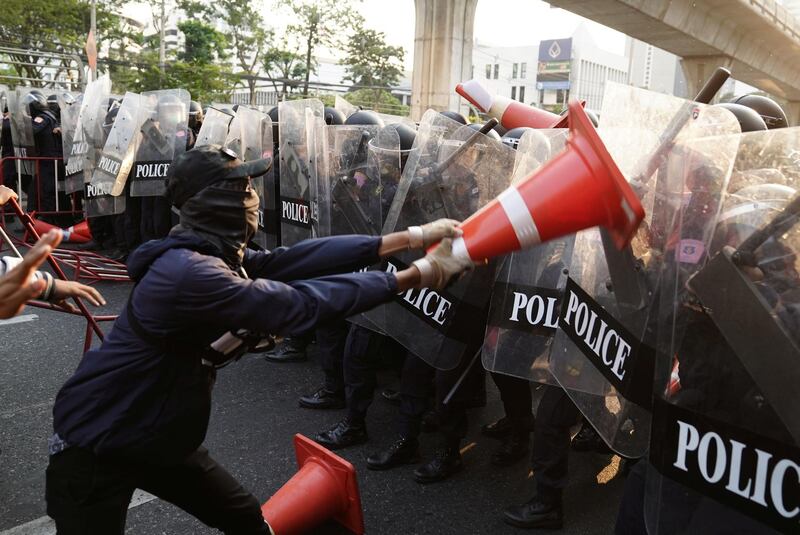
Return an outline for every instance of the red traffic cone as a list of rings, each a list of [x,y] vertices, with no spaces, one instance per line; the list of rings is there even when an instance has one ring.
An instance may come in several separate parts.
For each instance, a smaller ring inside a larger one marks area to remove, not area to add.
[[[78,234],[91,240],[92,236],[88,223],[89,222],[85,219],[73,226],[69,227],[67,231]]]
[[[80,224],[66,229],[61,228],[32,217],[34,230],[41,236],[51,230],[59,230],[62,234],[62,242],[79,243],[88,243],[91,239],[91,235],[85,235],[74,230],[81,225]],[[88,224],[86,229],[88,233]]]
[[[296,433],[294,440],[296,455],[299,468],[298,472],[271,497],[262,507],[262,514],[275,535],[301,535],[332,518],[356,535],[363,535],[364,527],[360,496],[354,467],[350,463],[304,436]]]
[[[644,216],[642,205],[609,154],[580,104],[574,101],[569,104],[570,134],[566,148],[532,175],[509,188],[462,223],[463,236],[453,242],[453,255],[464,255],[477,262],[600,225],[609,229],[617,247],[622,248],[629,242]]]
[[[456,85],[456,92],[475,106],[481,111],[498,120],[502,126],[508,130],[519,127],[528,127],[540,129],[547,128],[561,128],[567,126],[567,118],[522,103],[500,95],[490,95],[486,89],[475,80],[470,80]]]

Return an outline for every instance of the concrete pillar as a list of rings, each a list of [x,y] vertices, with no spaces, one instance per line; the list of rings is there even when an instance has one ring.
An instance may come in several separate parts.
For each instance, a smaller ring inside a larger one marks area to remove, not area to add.
[[[686,57],[681,59],[681,65],[687,85],[687,98],[691,99],[697,94],[717,67],[725,67],[730,68],[732,63],[731,59],[725,56],[702,56],[698,57]],[[733,73],[734,78],[736,73]]]
[[[796,126],[800,126],[800,101],[788,101],[784,107],[784,109],[787,115],[788,121],[790,127]]]
[[[454,91],[456,84],[471,77],[474,18],[477,0],[415,0],[416,17],[414,59],[412,78],[411,113],[412,119],[419,120],[424,112],[430,108],[442,111],[447,110],[458,110],[461,106],[461,99]]]

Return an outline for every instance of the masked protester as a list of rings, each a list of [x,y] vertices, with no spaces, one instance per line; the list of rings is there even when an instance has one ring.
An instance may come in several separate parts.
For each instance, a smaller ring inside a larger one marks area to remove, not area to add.
[[[269,534],[271,530],[262,518],[259,502],[209,456],[202,444],[207,431],[215,369],[230,362],[230,356],[216,351],[214,342],[242,329],[261,335],[283,335],[311,330],[321,323],[352,315],[391,300],[398,291],[413,287],[442,287],[468,267],[451,257],[449,238],[458,234],[454,225],[428,225],[381,237],[351,236],[309,240],[272,252],[256,252],[245,247],[257,228],[258,199],[248,179],[268,172],[269,160],[241,161],[220,146],[209,145],[184,153],[171,165],[166,192],[180,212],[180,222],[166,238],[141,245],[129,258],[129,272],[135,284],[125,309],[100,347],[87,352],[75,373],[59,391],[54,408],[54,434],[51,440],[46,494],[49,512],[60,534],[83,533],[123,534],[127,507],[136,487],[176,504],[210,526],[229,534]],[[377,271],[354,273],[358,268],[378,262],[379,258],[409,248],[420,248],[442,239],[441,245],[409,268],[394,274]]]

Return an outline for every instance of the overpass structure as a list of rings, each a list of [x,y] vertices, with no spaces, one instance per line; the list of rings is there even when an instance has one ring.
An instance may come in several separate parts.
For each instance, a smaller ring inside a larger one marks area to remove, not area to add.
[[[784,100],[791,125],[800,124],[800,22],[774,0],[549,0],[550,4],[590,19],[679,56],[687,80],[689,93],[694,94],[717,65],[729,67],[735,78]],[[457,82],[470,77],[471,51],[476,0],[415,0],[416,11],[415,50],[412,90],[412,115],[417,117],[428,107],[439,109],[458,109],[459,101],[452,91]]]

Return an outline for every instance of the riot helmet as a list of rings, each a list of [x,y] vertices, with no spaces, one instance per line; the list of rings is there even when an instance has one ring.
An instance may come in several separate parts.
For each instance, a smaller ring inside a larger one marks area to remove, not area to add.
[[[457,112],[447,110],[445,111],[440,111],[439,113],[450,119],[459,123],[463,125],[467,125],[468,123],[467,119],[461,114]]]
[[[195,131],[199,131],[199,129],[202,124],[204,116],[204,111],[200,103],[196,101],[192,100],[189,107],[189,128]]]
[[[60,107],[58,101],[58,95],[54,93],[47,97],[48,108],[60,121]]]
[[[167,128],[171,130],[174,125],[181,125],[186,120],[187,112],[184,102],[176,95],[171,93],[167,93],[159,97],[156,108],[158,121]]]
[[[108,137],[118,114],[120,107],[116,106],[109,110],[105,116],[103,121],[102,126],[103,131],[106,138]]]
[[[501,139],[501,142],[512,149],[516,150],[519,144],[520,139],[524,133],[533,129],[528,127],[519,127],[508,130]]]
[[[747,94],[739,97],[733,100],[732,103],[739,104],[750,108],[756,111],[763,119],[768,129],[783,128],[788,126],[788,119],[783,109],[773,100],[765,96],[754,94]]]
[[[501,141],[501,136],[493,129],[486,134],[487,138],[488,137],[499,142]],[[484,125],[479,123],[473,123],[466,126],[471,129],[479,132]]]
[[[736,118],[740,125],[742,133],[767,130],[767,125],[763,119],[754,109],[740,104],[732,103],[721,103],[714,106],[726,109],[732,113]]]
[[[109,97],[106,101],[106,112],[108,112],[112,110],[121,106],[121,99],[120,99],[116,97]]]
[[[272,122],[273,143],[278,145],[279,141],[279,119],[278,106],[274,106],[269,110],[267,114],[270,118]]]
[[[405,168],[405,164],[412,149],[416,138],[416,132],[410,125],[403,123],[393,123],[385,127],[385,129],[394,129],[397,133],[400,145],[401,165],[401,171]]]
[[[344,114],[340,111],[335,108],[326,106],[324,109],[324,116],[326,125],[341,125],[345,124],[346,118]]]
[[[35,116],[40,114],[48,109],[48,103],[46,98],[42,92],[38,90],[32,90],[23,98],[23,107],[28,109],[31,116]]]
[[[344,123],[346,125],[373,125],[381,127],[384,127],[384,122],[375,112],[367,110],[360,110],[349,116]]]

